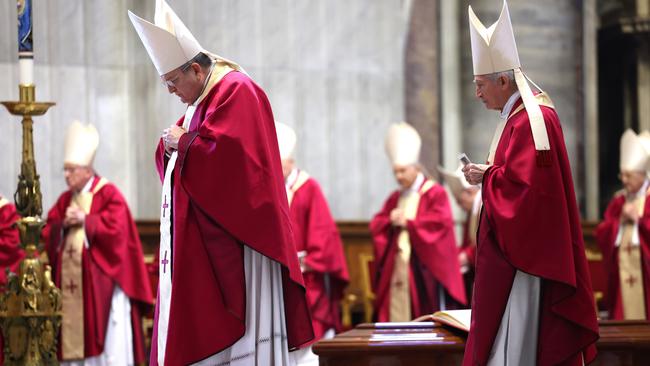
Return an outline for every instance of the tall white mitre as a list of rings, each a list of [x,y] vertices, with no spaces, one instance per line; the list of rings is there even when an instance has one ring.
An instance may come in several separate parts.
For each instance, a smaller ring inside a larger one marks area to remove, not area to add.
[[[64,147],[64,163],[74,164],[80,166],[92,166],[97,148],[99,144],[99,136],[96,128],[91,124],[86,124],[75,120],[69,126],[66,132]]]
[[[277,136],[281,160],[285,160],[293,157],[297,141],[297,137],[295,131],[289,126],[285,124],[280,122],[276,122],[276,132]]]
[[[386,136],[385,143],[386,151],[390,161],[393,166],[403,166],[412,165],[418,163],[419,159],[421,144],[421,139],[417,131],[412,126],[405,122],[399,122],[391,125]]]
[[[155,67],[161,76],[181,66],[196,56],[199,52],[203,52],[215,59],[220,60],[237,70],[244,72],[239,65],[229,60],[205,50],[168,4],[163,0],[156,0],[154,25],[128,10],[128,15]]]
[[[466,189],[470,187],[476,187],[469,184],[465,178],[462,172],[462,164],[454,171],[449,170],[441,166],[438,166],[438,170],[449,187],[454,197],[459,198],[462,192]]]
[[[638,135],[630,129],[627,129],[623,134],[620,141],[620,171],[646,171],[650,162],[650,156],[645,146],[642,136]]]
[[[487,29],[475,14],[471,6],[468,8],[473,65],[474,75],[485,75],[509,70],[513,70],[515,75],[515,81],[521,94],[530,122],[536,150],[550,150],[550,144],[540,107],[527,82],[527,77],[522,72],[513,30],[506,1],[504,0],[503,7],[498,20]]]

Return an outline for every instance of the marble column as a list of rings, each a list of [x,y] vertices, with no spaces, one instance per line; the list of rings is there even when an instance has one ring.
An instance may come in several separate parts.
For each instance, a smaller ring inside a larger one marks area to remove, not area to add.
[[[461,52],[460,31],[461,27],[460,20],[460,3],[453,1],[440,1],[440,8],[440,79],[441,91],[440,95],[441,125],[442,163],[447,169],[454,169],[459,163],[457,157],[459,153],[463,151],[461,127],[462,118],[461,99]]]
[[[598,139],[598,77],[597,32],[599,19],[597,11],[597,0],[584,0],[582,9],[583,21],[583,93],[584,142],[584,154],[585,160],[584,164],[585,188],[585,219],[596,220],[599,216],[599,188]]]
[[[404,80],[405,111],[406,121],[414,126],[421,135],[422,141],[421,162],[432,176],[437,177],[436,167],[440,160],[440,137],[439,100],[440,87],[439,82],[438,1],[424,0],[412,0],[405,52]]]

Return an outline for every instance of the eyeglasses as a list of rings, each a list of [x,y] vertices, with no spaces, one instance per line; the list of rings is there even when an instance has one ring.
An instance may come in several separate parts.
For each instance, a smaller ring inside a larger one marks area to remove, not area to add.
[[[192,59],[180,67],[180,73],[175,76],[174,78],[167,80],[165,80],[162,75],[161,78],[161,82],[164,88],[176,88],[176,84],[178,81],[181,75],[188,71],[194,61],[194,59]]]

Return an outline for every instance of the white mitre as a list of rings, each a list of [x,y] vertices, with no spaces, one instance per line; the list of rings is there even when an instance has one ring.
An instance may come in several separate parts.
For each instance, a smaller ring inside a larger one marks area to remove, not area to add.
[[[72,164],[80,166],[92,166],[97,148],[99,144],[99,136],[96,128],[91,124],[85,124],[75,120],[68,127],[65,138],[64,151],[64,163]]]
[[[155,15],[153,24],[139,17],[130,11],[128,13],[130,19],[141,40],[158,72],[161,76],[185,64],[201,52],[205,53],[215,59],[220,60],[228,64],[236,70],[243,71],[241,67],[235,63],[205,50],[168,4],[163,0],[156,0]]]
[[[476,187],[469,184],[465,178],[464,174],[462,172],[462,164],[454,171],[448,170],[441,166],[438,166],[438,170],[443,177],[444,181],[446,182],[455,198],[458,199],[461,195],[464,190],[471,187]]]
[[[515,81],[521,94],[530,122],[536,150],[550,150],[550,145],[541,110],[538,103],[529,86],[525,76],[522,71],[507,4],[505,0],[498,20],[487,29],[473,11],[470,5],[468,9],[474,75],[483,75],[512,70],[514,71]]]
[[[297,141],[297,137],[295,131],[289,126],[285,124],[280,122],[276,122],[276,131],[281,160],[285,160],[293,157]]]
[[[412,126],[405,122],[399,122],[391,125],[386,136],[385,145],[387,154],[393,166],[403,166],[412,165],[418,163],[419,159],[421,144],[421,139],[417,131]]]
[[[620,141],[620,171],[641,171],[643,172],[647,170],[650,156],[644,145],[643,138],[630,129],[627,129],[623,134]]]

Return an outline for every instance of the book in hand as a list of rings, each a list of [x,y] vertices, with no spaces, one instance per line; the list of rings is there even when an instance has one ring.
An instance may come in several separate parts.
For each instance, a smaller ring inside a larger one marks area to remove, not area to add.
[[[461,310],[451,310],[439,311],[435,312],[432,316],[433,320],[438,322],[464,331],[469,333],[471,318],[471,309],[463,309]]]

